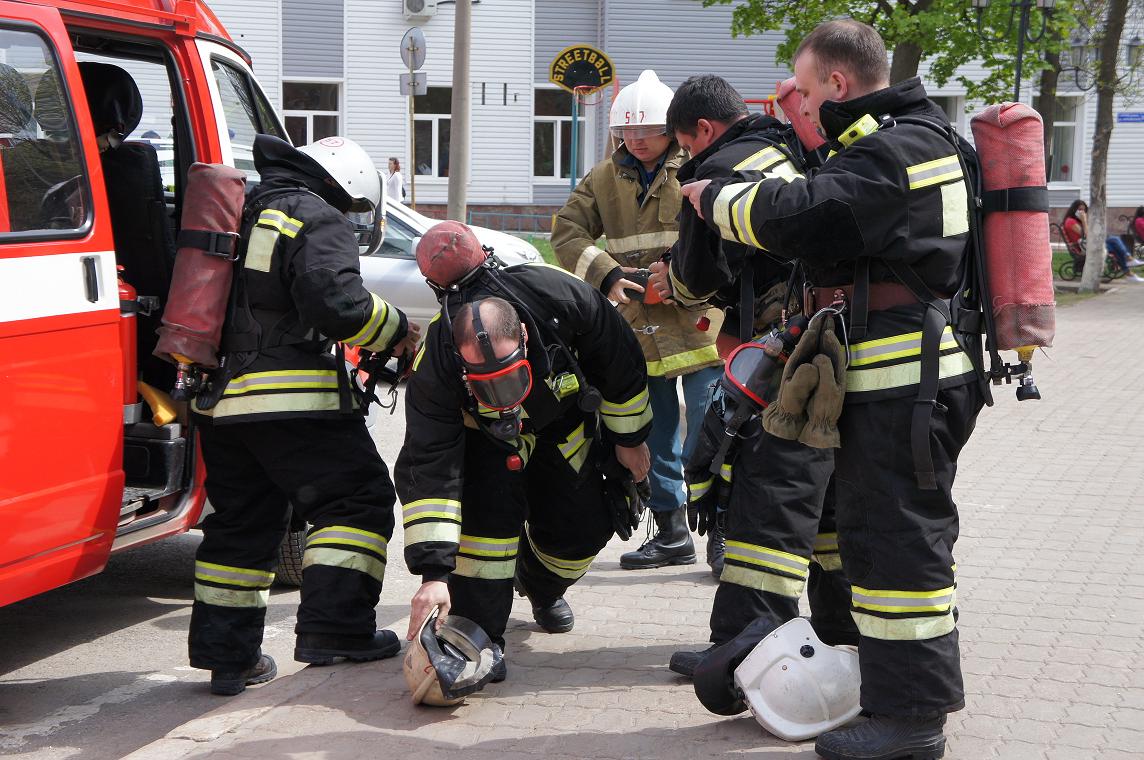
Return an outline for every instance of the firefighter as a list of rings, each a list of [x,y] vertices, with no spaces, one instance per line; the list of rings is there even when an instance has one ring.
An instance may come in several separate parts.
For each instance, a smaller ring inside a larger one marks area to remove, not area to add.
[[[813,623],[820,638],[830,644],[857,644],[857,633],[849,613],[849,586],[841,571],[831,498],[824,503],[833,466],[833,450],[813,448],[765,433],[756,419],[719,485],[706,469],[710,462],[685,462],[688,474],[702,473],[687,480],[694,510],[707,509],[715,516],[708,521],[709,547],[728,522],[729,562],[718,561],[720,582],[711,611],[711,647],[729,641],[754,619],[765,614],[781,623],[796,617],[802,588],[809,587]],[[791,265],[741,243],[722,240],[685,203],[680,216],[680,238],[666,264],[653,264],[653,284],[666,296],[692,307],[709,303],[735,310],[736,317],[724,321],[724,333],[737,345],[776,326],[783,314]],[[669,128],[691,157],[677,175],[684,184],[696,178],[728,177],[801,176],[804,158],[794,132],[772,117],[749,113],[741,96],[726,80],[713,74],[688,78],[676,92],[667,114]],[[690,677],[705,652],[680,651],[671,657],[671,670]],[[727,511],[714,514],[720,493],[726,494]]]
[[[191,666],[211,670],[211,693],[233,696],[249,685],[270,680],[277,671],[271,656],[260,653],[266,606],[278,549],[290,521],[291,508],[313,526],[308,536],[297,619],[295,660],[322,665],[340,658],[363,662],[396,655],[401,645],[393,631],[377,631],[374,608],[379,599],[393,526],[394,487],[365,425],[359,402],[352,396],[344,362],[330,350],[334,339],[370,351],[401,354],[415,349],[419,330],[403,313],[364,288],[358,269],[358,238],[346,212],[378,212],[382,189],[371,161],[359,145],[334,137],[297,149],[278,138],[261,134],[254,141],[254,160],[262,181],[248,197],[243,219],[243,249],[222,341],[223,364],[207,390],[194,404],[207,473],[206,490],[214,510],[203,523],[203,540],[196,554],[195,587],[189,642]]]
[[[633,487],[647,477],[651,459],[645,442],[652,422],[646,371],[635,335],[603,295],[577,278],[546,264],[525,264],[501,269],[487,254],[469,228],[456,222],[439,222],[418,243],[417,258],[423,274],[440,295],[442,313],[431,322],[406,392],[407,435],[394,472],[402,503],[406,562],[423,583],[413,598],[409,637],[435,606],[477,622],[503,651],[514,586],[531,601],[535,621],[548,633],[571,631],[575,617],[564,597],[617,529],[626,539],[639,519],[640,501]]]
[[[973,365],[980,360],[980,346],[951,332],[947,298],[959,288],[959,270],[969,245],[968,188],[954,147],[939,133],[907,119],[921,118],[948,129],[948,121],[916,78],[890,86],[885,45],[875,30],[852,19],[822,23],[798,46],[793,67],[805,114],[831,142],[834,153],[810,179],[717,180],[696,182],[683,192],[721,236],[800,258],[814,287],[807,293],[812,305],[845,304],[850,344],[835,463],[837,521],[841,556],[852,587],[852,612],[860,633],[862,707],[873,716],[866,723],[820,735],[815,750],[826,759],[940,757],[944,752],[944,715],[965,706],[954,610],[954,545],[959,519],[951,493],[958,454],[970,436],[984,396]],[[804,419],[821,387],[800,411],[798,387],[779,391],[790,419]]]
[[[560,264],[617,303],[622,314],[636,332],[646,361],[655,420],[648,443],[652,455],[651,506],[657,530],[641,548],[621,556],[621,568],[636,569],[695,563],[694,543],[687,528],[683,494],[682,459],[690,450],[705,409],[708,388],[718,377],[720,362],[715,346],[715,333],[695,329],[696,315],[668,304],[647,304],[629,295],[645,291],[633,273],[643,272],[678,240],[677,216],[682,203],[676,173],[685,156],[666,129],[666,113],[673,92],[648,69],[632,84],[622,89],[611,107],[609,122],[613,138],[621,143],[612,155],[595,166],[576,188],[554,221],[552,243]],[[680,444],[678,387],[681,383],[686,407],[687,439]],[[595,244],[601,235],[607,238],[606,251]]]

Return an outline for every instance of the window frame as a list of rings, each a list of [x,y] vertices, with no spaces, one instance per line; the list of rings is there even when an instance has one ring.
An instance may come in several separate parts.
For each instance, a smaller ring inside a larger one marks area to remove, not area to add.
[[[1083,110],[1087,101],[1084,95],[1070,91],[1056,93],[1054,97],[1058,101],[1066,98],[1074,102],[1073,110],[1074,116],[1072,121],[1060,121],[1054,118],[1054,130],[1060,127],[1069,127],[1073,130],[1072,153],[1068,162],[1074,169],[1071,179],[1054,179],[1047,177],[1047,185],[1056,188],[1080,188],[1079,172],[1075,169],[1082,166],[1083,157],[1079,162],[1078,157],[1081,153],[1081,129],[1085,121]],[[1051,175],[1054,162],[1051,156],[1048,163]],[[1054,112],[1057,104],[1054,102]]]
[[[530,154],[532,180],[535,184],[546,185],[563,185],[569,183],[570,177],[563,176],[561,170],[562,160],[562,129],[571,130],[572,120],[571,112],[568,116],[536,115],[537,91],[564,91],[556,86],[543,87],[535,84],[533,88],[532,119],[532,150]],[[538,123],[554,124],[553,139],[553,160],[554,174],[549,175],[536,174],[535,150],[536,142],[536,127]],[[586,109],[581,108],[578,117],[580,124],[579,137],[581,141],[579,160],[580,175],[575,179],[578,183],[591,167],[587,165],[586,156],[589,133]],[[569,141],[571,145],[571,135]]]
[[[83,183],[84,203],[84,216],[80,225],[75,228],[63,230],[42,229],[38,230],[0,231],[0,245],[34,242],[81,239],[90,235],[94,226],[94,205],[93,174],[87,160],[87,141],[78,121],[72,90],[73,82],[69,81],[63,59],[47,30],[34,22],[15,19],[0,20],[0,30],[31,33],[43,42],[60,82],[64,103],[75,139],[76,154]],[[74,55],[71,60],[74,66]]]
[[[308,77],[304,78],[290,77],[281,79],[280,86],[280,110],[283,128],[286,129],[286,120],[290,117],[304,117],[306,121],[306,128],[307,140],[304,144],[308,144],[315,141],[313,137],[313,116],[335,116],[337,120],[335,135],[342,135],[345,121],[345,105],[344,88],[345,80],[341,78],[319,77]],[[285,103],[285,90],[287,84],[303,84],[336,85],[337,111],[332,111],[305,109],[287,109]]]
[[[448,175],[439,174],[440,168],[439,164],[440,120],[450,121],[450,131],[452,113],[425,113],[415,110],[414,121],[410,135],[410,143],[407,154],[411,156],[412,174],[417,182],[426,182],[430,184],[443,184],[448,182]],[[432,174],[417,174],[417,158],[414,148],[421,143],[413,140],[418,122],[431,122],[431,147]],[[452,86],[441,86],[429,85],[427,89],[437,89],[448,90],[451,98]]]

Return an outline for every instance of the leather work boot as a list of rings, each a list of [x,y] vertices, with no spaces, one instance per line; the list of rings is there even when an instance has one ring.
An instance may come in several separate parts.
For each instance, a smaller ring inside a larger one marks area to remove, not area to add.
[[[726,516],[724,511],[717,514],[715,526],[708,532],[707,539],[706,559],[713,576],[717,581],[720,577],[724,566],[724,557],[726,545]]]
[[[544,630],[549,633],[564,633],[572,630],[575,620],[573,612],[564,598],[560,597],[549,603],[537,603],[526,591],[518,572],[514,577],[514,589],[520,597],[528,598],[532,606],[534,620]]]
[[[694,671],[706,656],[709,653],[719,645],[712,644],[707,649],[700,651],[692,651],[688,650],[678,651],[672,654],[669,664],[670,670],[689,679],[693,677]]]
[[[356,662],[364,662],[392,657],[400,652],[401,644],[396,634],[388,630],[381,630],[370,636],[353,636],[326,634],[298,634],[294,654],[294,660],[317,665],[329,665],[339,658],[344,658]]]
[[[232,696],[239,694],[248,686],[264,683],[273,679],[277,673],[276,663],[270,655],[260,654],[259,658],[253,666],[241,671],[211,671],[210,692],[215,695]]]
[[[500,658],[492,668],[492,675],[490,681],[492,683],[500,683],[506,680],[507,676],[507,666],[503,655],[498,646],[497,650],[500,655]]]
[[[621,569],[648,569],[671,565],[682,565],[693,564],[697,561],[694,546],[687,523],[685,508],[682,507],[668,512],[651,512],[658,531],[637,550],[623,554],[620,559]]]
[[[909,758],[913,760],[936,760],[944,756],[945,742],[943,731],[945,716],[926,718],[910,718],[879,715],[874,715],[863,723],[830,731],[819,736],[815,745],[816,753],[827,760],[892,760]]]

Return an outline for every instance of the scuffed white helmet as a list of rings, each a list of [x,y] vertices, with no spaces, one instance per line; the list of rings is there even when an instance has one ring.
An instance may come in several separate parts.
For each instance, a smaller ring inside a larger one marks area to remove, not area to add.
[[[383,190],[379,173],[373,161],[363,148],[351,139],[337,136],[331,136],[298,148],[299,151],[313,158],[350,197],[354,202],[353,212],[377,209],[381,203]]]
[[[609,127],[613,136],[618,140],[640,138],[666,133],[666,119],[667,111],[674,94],[671,88],[661,82],[653,70],[648,69],[642,72],[636,82],[622,88],[611,106],[609,118]]]
[[[795,618],[775,629],[760,642],[734,671],[734,680],[755,719],[767,731],[786,741],[803,741],[843,725],[859,714],[860,680],[858,653],[855,647],[825,645],[818,638],[809,621],[804,618]]]

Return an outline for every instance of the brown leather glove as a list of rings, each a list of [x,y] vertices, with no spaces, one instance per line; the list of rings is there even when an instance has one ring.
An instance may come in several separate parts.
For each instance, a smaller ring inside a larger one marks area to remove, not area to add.
[[[807,421],[806,408],[808,399],[818,382],[818,369],[810,362],[818,351],[823,319],[812,321],[792,352],[784,368],[777,398],[769,406],[763,416],[763,426],[766,431],[777,437],[789,440],[797,440]]]
[[[840,441],[837,424],[842,411],[846,382],[846,351],[834,333],[834,316],[827,316],[822,319],[823,323],[820,342],[820,353],[812,360],[819,370],[819,381],[807,405],[808,422],[798,439],[803,444],[817,448],[840,447]]]

